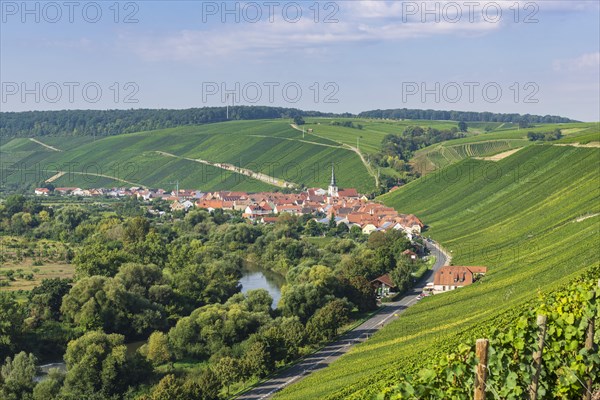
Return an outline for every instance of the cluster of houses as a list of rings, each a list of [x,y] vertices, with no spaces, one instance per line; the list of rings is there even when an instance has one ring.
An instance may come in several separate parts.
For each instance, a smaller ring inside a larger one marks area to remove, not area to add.
[[[349,227],[358,226],[365,235],[376,231],[403,230],[411,240],[414,235],[419,235],[424,225],[415,215],[398,213],[395,209],[370,201],[364,196],[359,194],[356,189],[341,189],[337,187],[335,174],[332,167],[331,181],[328,189],[312,188],[299,193],[290,194],[271,192],[252,193],[227,191],[204,192],[193,190],[178,190],[170,192],[160,189],[149,189],[137,187],[105,189],[55,188],[54,194],[90,197],[99,196],[118,197],[133,196],[146,201],[158,198],[170,201],[172,210],[187,210],[193,207],[203,208],[212,211],[217,209],[241,211],[244,217],[254,222],[263,223],[275,223],[278,215],[284,213],[295,215],[325,215],[316,221],[327,225],[333,217],[336,224],[345,224]],[[35,195],[46,196],[52,192],[45,188],[36,188]]]
[[[169,201],[177,201],[181,199],[185,200],[198,198],[202,194],[200,191],[190,190],[166,191],[162,189],[148,189],[139,187],[121,188],[104,188],[84,189],[76,187],[57,187],[52,190],[47,188],[36,188],[33,193],[38,196],[47,196],[51,194],[67,196],[96,197],[113,197],[117,198],[134,196],[140,199],[149,200],[160,198]]]

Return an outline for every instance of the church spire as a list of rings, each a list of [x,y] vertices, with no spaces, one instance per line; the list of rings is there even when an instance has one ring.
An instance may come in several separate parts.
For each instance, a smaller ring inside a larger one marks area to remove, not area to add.
[[[336,181],[334,169],[334,165],[332,162],[331,171],[332,169],[331,175],[331,179],[330,186],[333,187],[337,186]]]
[[[328,190],[328,194],[329,198],[338,197],[338,189],[336,181],[334,168],[334,164],[332,162],[332,168],[331,181]]]

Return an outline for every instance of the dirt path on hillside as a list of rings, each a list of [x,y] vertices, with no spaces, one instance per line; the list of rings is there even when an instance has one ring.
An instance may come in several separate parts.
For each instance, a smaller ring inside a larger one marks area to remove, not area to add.
[[[66,172],[58,172],[58,173],[54,175],[45,181],[45,183],[50,183],[56,180],[66,174],[64,173]]]
[[[496,162],[506,158],[514,154],[523,148],[521,147],[493,155],[494,156],[484,157],[472,157],[479,160],[493,161]]]
[[[581,222],[590,218],[592,218],[600,215],[600,213],[593,213],[595,214],[590,214],[582,216],[577,218],[573,221],[571,222]]]
[[[333,148],[345,148],[341,145],[332,145],[321,143],[305,140],[282,137],[281,137],[262,135],[246,135],[252,137],[257,137],[274,139],[278,139],[292,141],[300,142],[315,145]]]
[[[54,151],[61,152],[63,151],[57,148],[46,144],[40,141],[33,138],[29,138],[29,140],[42,146]]]
[[[310,133],[310,134],[323,139],[333,141],[340,144],[341,148],[345,148],[354,152],[359,156],[368,173],[372,176],[375,180],[376,187],[379,187],[379,175],[374,172],[372,168],[359,150],[359,149],[350,145],[343,143],[338,142],[334,140],[318,135],[314,133]],[[295,124],[289,124],[294,129],[302,132],[304,131]],[[331,146],[334,147],[336,146]]]
[[[238,167],[232,164],[222,163],[216,163],[205,160],[188,158],[161,151],[155,151],[159,154],[162,155],[186,160],[212,166],[218,168],[241,174],[277,187],[286,188],[290,188],[298,186],[296,183],[290,182],[261,173],[244,168]]]
[[[567,143],[553,144],[556,146],[569,146],[573,147],[590,148],[600,148],[600,142],[591,142],[586,144],[574,143]]]

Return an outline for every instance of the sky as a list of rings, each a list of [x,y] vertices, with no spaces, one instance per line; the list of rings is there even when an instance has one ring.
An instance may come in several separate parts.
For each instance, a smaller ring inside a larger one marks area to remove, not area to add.
[[[182,108],[229,105],[260,105],[290,107],[327,112],[358,112],[376,109],[407,108],[561,115],[583,121],[600,121],[600,1],[295,1],[42,1],[1,1],[0,50],[1,111],[79,109]]]

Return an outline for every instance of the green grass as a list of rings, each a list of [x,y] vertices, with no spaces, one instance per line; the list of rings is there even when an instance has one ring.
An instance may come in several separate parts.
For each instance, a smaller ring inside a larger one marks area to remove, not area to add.
[[[548,291],[564,283],[587,267],[598,263],[597,243],[600,236],[600,178],[598,174],[599,149],[538,145],[527,147],[514,155],[497,162],[467,159],[405,186],[379,199],[403,212],[417,214],[429,227],[426,236],[431,236],[452,252],[454,265],[483,265],[488,267],[488,274],[477,284],[447,293],[423,299],[395,321],[328,367],[287,388],[275,397],[279,399],[366,399],[392,383],[401,372],[413,373],[431,359],[456,350],[459,343],[472,340],[488,331],[492,320],[534,298],[538,291]],[[577,221],[582,215],[590,218]]]

